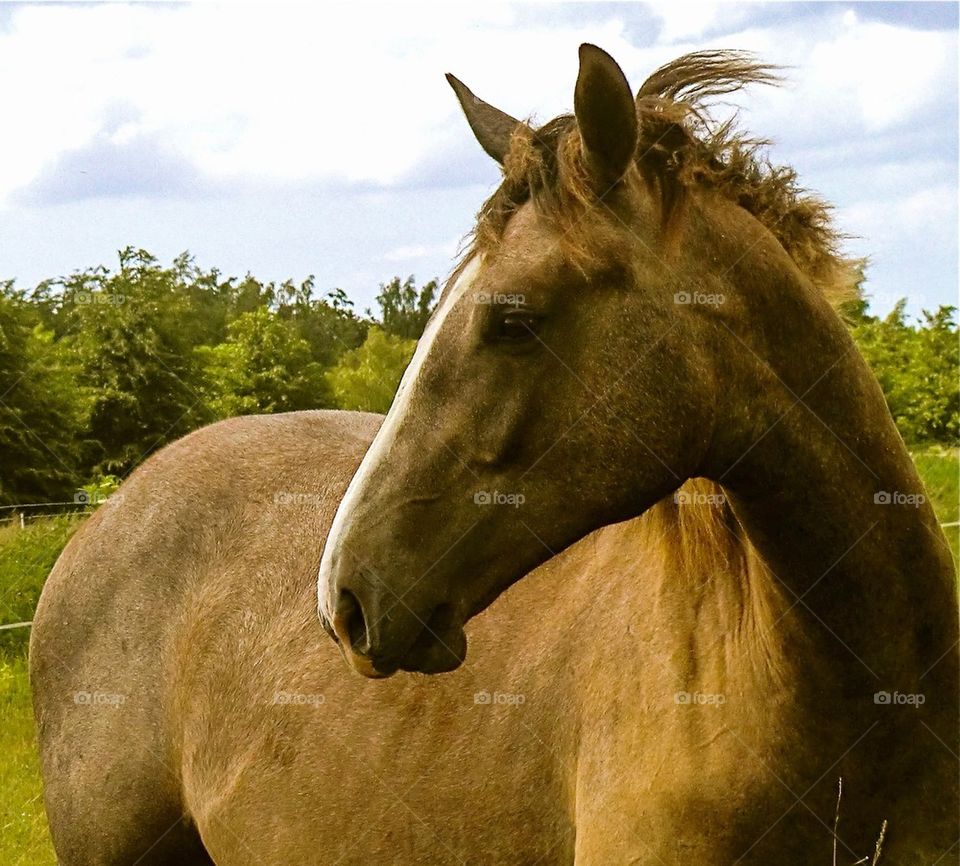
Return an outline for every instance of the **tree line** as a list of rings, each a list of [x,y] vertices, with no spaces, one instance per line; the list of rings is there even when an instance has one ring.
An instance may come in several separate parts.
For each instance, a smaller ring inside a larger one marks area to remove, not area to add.
[[[437,288],[436,280],[417,288],[412,277],[402,282],[398,277],[380,287],[376,313],[359,314],[341,289],[319,294],[311,277],[301,282],[266,283],[252,276],[226,278],[217,269],[203,270],[185,252],[166,267],[143,249],[121,250],[116,269],[99,266],[23,290],[10,281],[0,283],[0,504],[68,500],[79,487],[105,477],[123,477],[157,448],[207,423],[240,414],[269,413],[315,408],[348,408],[385,412],[433,305]]]
[[[116,269],[99,266],[19,290],[12,281],[0,282],[0,504],[69,500],[78,488],[113,484],[160,447],[201,425],[235,415],[330,407],[385,412],[436,300],[437,281],[418,287],[412,277],[382,283],[374,310],[358,313],[342,289],[319,293],[312,277],[300,282],[264,282],[251,275],[227,278],[216,269],[204,270],[185,252],[166,267],[145,250],[122,249]],[[878,376],[895,419],[908,442],[955,444],[960,435],[957,328],[954,308],[944,306],[913,324],[906,320],[903,302],[886,318],[871,316],[864,301],[845,311],[854,336]]]

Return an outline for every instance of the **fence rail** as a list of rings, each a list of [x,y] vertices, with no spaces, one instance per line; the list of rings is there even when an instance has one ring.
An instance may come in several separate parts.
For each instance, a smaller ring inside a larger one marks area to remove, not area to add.
[[[26,508],[31,508],[55,506],[66,505],[75,505],[80,504],[75,500],[68,500],[70,501],[51,502],[31,503],[8,505],[0,505],[0,510],[14,510]]]
[[[32,626],[32,621],[26,621],[28,622],[23,622],[4,624],[0,624],[0,631],[9,630],[28,627]]]
[[[48,516],[73,513],[82,514],[85,503],[74,500],[69,501],[30,503],[0,506],[0,525],[18,522],[23,529],[28,521],[38,520]],[[45,509],[39,512],[27,513],[22,509]]]

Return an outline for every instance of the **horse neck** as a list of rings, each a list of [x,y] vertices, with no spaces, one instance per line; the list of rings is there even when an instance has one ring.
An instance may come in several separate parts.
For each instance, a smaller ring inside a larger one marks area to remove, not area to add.
[[[955,679],[951,651],[957,636],[957,607],[953,589],[953,565],[947,544],[910,457],[886,407],[880,388],[837,315],[773,240],[746,257],[730,275],[731,296],[748,297],[737,322],[732,316],[717,326],[720,372],[716,432],[703,474],[721,485],[749,544],[809,634],[819,634],[844,662],[877,688],[916,688],[916,680],[948,657],[940,672]],[[759,279],[768,284],[746,293],[743,287]],[[771,260],[780,270],[771,280]]]

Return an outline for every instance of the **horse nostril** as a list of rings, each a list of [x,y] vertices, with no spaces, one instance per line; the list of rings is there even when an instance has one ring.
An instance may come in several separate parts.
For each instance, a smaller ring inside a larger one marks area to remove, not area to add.
[[[357,655],[366,655],[369,650],[369,642],[367,628],[361,604],[353,593],[348,590],[342,590],[339,596],[334,617],[333,628],[340,640]]]

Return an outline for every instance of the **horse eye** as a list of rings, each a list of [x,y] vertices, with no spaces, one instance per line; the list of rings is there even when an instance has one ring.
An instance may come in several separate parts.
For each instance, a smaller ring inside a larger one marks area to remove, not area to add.
[[[540,317],[523,311],[512,311],[502,316],[497,323],[493,335],[496,340],[511,343],[518,343],[530,341],[534,339],[540,324]]]

